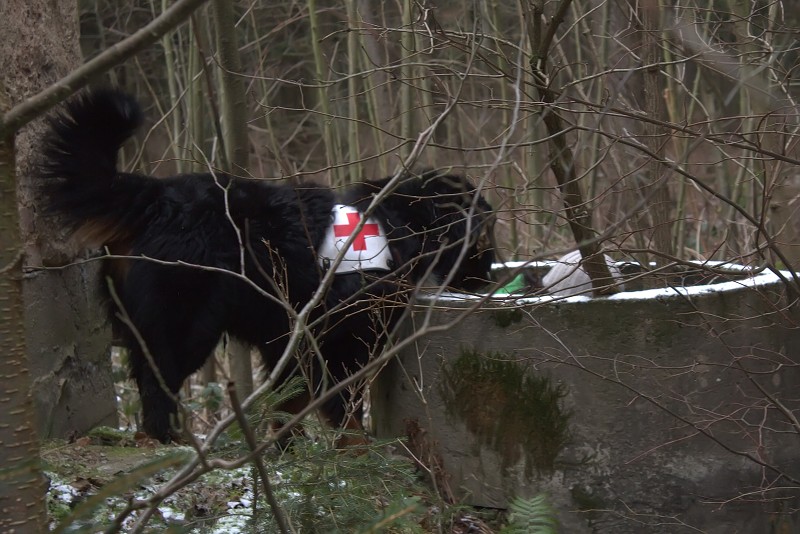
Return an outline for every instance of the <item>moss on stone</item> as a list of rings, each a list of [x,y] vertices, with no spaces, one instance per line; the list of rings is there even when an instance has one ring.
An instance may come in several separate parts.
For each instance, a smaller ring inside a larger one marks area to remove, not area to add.
[[[523,318],[523,312],[517,307],[509,309],[498,309],[492,312],[492,317],[499,328],[506,328],[514,324],[521,322]]]
[[[556,459],[569,439],[569,421],[572,413],[562,407],[562,400],[567,394],[566,385],[553,383],[551,377],[533,374],[529,368],[501,354],[483,354],[465,349],[457,360],[444,365],[440,387],[447,411],[464,422],[468,430],[478,437],[482,444],[498,452],[504,468],[513,465],[524,457],[526,475],[531,476],[534,467],[539,474],[553,472]]]
[[[92,428],[87,435],[91,438],[93,442],[104,445],[117,445],[132,441],[132,437],[130,432],[121,430],[106,426]]]

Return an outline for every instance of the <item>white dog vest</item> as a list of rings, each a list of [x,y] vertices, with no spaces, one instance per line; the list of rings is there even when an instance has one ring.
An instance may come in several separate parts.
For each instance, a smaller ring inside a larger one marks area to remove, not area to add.
[[[332,223],[329,227],[318,253],[320,264],[323,269],[328,270],[338,256],[342,254],[342,260],[334,271],[338,274],[360,271],[375,270],[390,271],[391,256],[385,231],[379,221],[372,217],[367,218],[360,231],[346,250],[342,251],[346,242],[361,221],[362,215],[355,207],[340,204],[336,204],[331,212]]]

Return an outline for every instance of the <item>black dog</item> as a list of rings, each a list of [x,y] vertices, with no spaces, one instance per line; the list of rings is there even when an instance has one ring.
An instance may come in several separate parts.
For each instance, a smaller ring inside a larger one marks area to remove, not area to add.
[[[127,329],[131,374],[138,386],[143,406],[145,433],[164,442],[172,437],[171,419],[177,412],[173,398],[186,378],[203,365],[224,332],[257,346],[267,366],[274,367],[284,350],[292,328],[291,309],[300,310],[315,294],[326,271],[336,264],[336,250],[329,253],[333,242],[340,248],[374,198],[389,184],[390,178],[355,185],[339,194],[319,185],[291,186],[210,173],[175,176],[163,179],[117,171],[117,151],[143,121],[137,101],[116,90],[96,90],[73,99],[60,114],[51,119],[43,150],[42,179],[49,212],[60,215],[85,247],[105,247],[114,258],[105,259],[106,272],[134,329]],[[482,246],[491,229],[490,205],[462,178],[428,172],[420,176],[408,176],[377,206],[351,245],[320,305],[313,311],[311,332],[316,342],[304,344],[305,355],[282,375],[284,380],[301,373],[308,378],[309,394],[285,407],[295,413],[328,384],[338,382],[363,366],[374,352],[379,351],[399,315],[396,304],[404,301],[414,283],[445,281],[455,288],[471,289],[487,280],[494,254]],[[323,406],[322,413],[334,425],[342,427],[352,394],[345,390]],[[368,241],[375,239],[379,250],[367,255]],[[154,362],[170,395],[165,391],[149,360]],[[251,283],[225,271],[245,275]]]

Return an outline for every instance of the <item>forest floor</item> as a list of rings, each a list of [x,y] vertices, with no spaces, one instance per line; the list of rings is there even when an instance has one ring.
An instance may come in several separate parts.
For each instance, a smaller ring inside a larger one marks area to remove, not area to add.
[[[295,532],[343,533],[376,532],[403,533],[463,533],[488,534],[498,531],[504,515],[495,510],[483,511],[443,502],[424,479],[418,466],[407,457],[396,453],[393,444],[375,444],[366,454],[354,455],[337,451],[308,439],[301,439],[287,453],[270,449],[264,457],[275,498]],[[42,454],[46,474],[50,480],[48,499],[52,529],[58,532],[135,532],[145,511],[125,512],[131,502],[149,499],[159,491],[195,452],[188,446],[164,446],[148,440],[137,440],[132,433],[100,429],[72,442],[54,441],[45,444]],[[227,533],[280,533],[251,463],[236,469],[215,469],[160,501],[141,532]],[[241,444],[231,440],[212,454],[217,459],[234,459],[244,451]]]

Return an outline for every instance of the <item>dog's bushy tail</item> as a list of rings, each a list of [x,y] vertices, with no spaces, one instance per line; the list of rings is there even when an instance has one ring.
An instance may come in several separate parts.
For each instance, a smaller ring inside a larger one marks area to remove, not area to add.
[[[68,102],[63,110],[49,120],[49,130],[44,139],[40,172],[48,212],[58,214],[69,229],[77,232],[86,245],[97,246],[132,236],[143,222],[147,208],[160,188],[155,180],[149,177],[118,173],[117,158],[120,147],[143,122],[141,108],[131,96],[114,89],[102,89],[83,93]]]

